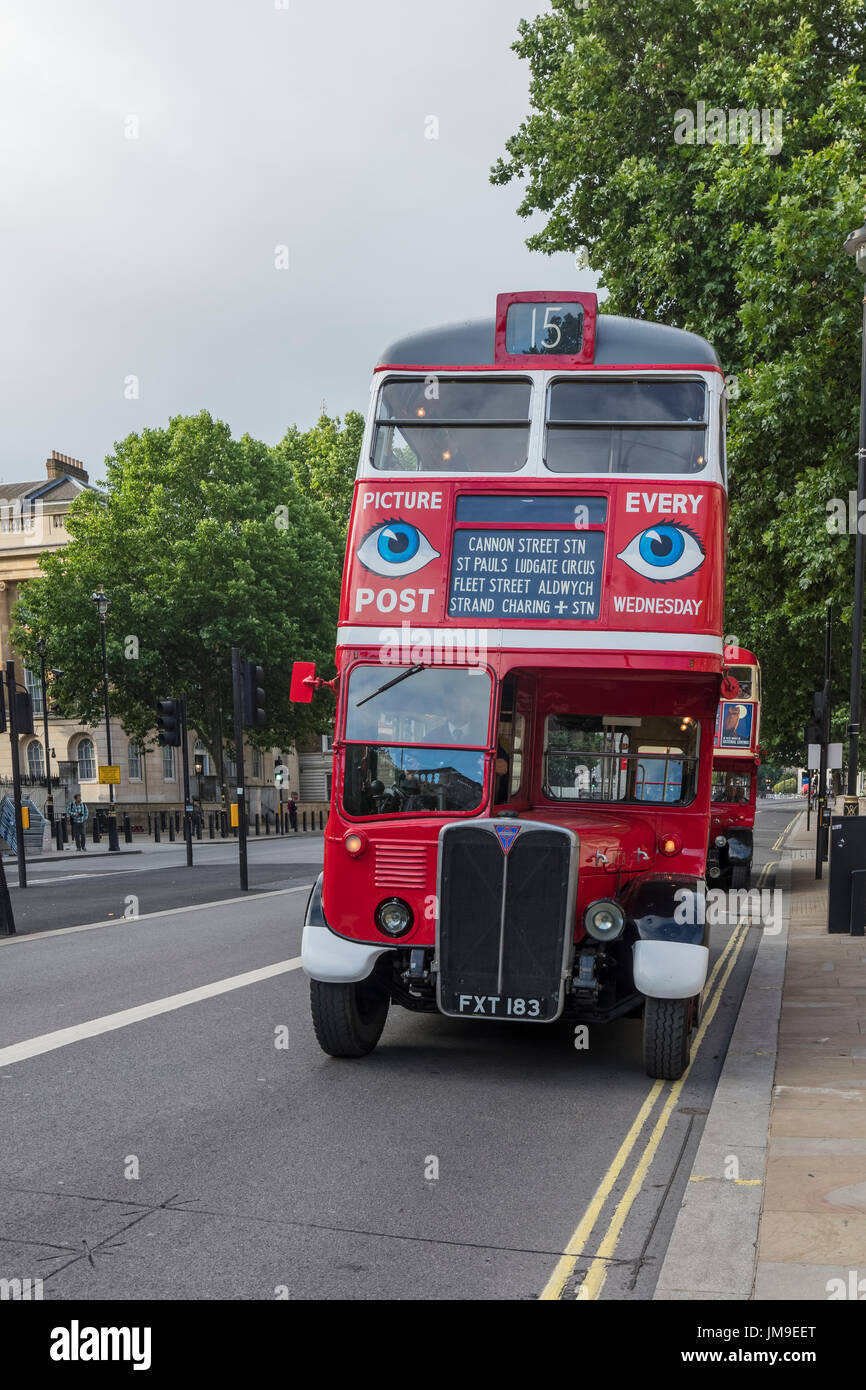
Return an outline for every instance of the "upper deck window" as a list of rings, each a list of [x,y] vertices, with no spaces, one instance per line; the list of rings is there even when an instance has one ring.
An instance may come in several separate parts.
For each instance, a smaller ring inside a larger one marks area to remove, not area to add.
[[[424,377],[386,381],[380,393],[373,445],[372,466],[385,471],[502,473],[517,471],[525,465],[528,451],[531,384],[519,379],[438,377],[430,374]]]
[[[545,464],[553,472],[579,474],[689,474],[701,472],[707,464],[706,389],[703,382],[683,380],[655,381],[645,379],[609,380],[590,377],[556,381],[549,387],[545,452]]]
[[[730,666],[729,673],[737,680],[739,687],[738,693],[740,697],[751,700],[760,698],[755,677],[757,673],[755,669],[748,666]]]

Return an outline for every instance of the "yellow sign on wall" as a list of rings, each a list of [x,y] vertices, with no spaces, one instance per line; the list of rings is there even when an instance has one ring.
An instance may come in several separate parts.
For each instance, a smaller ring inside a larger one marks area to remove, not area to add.
[[[98,767],[98,782],[101,784],[119,784],[120,780],[120,769],[119,765],[106,765]]]

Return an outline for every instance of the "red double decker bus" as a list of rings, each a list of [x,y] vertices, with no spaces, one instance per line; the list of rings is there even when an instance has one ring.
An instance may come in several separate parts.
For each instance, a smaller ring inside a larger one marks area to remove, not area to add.
[[[698,890],[706,871],[714,725],[723,675],[722,618],[726,521],[724,381],[714,349],[697,335],[656,324],[599,314],[593,293],[500,294],[494,318],[417,333],[389,347],[376,367],[351,516],[338,630],[333,792],[324,845],[324,869],[308,903],[302,947],[318,1041],[331,1056],[361,1056],[377,1045],[391,1004],[461,1019],[549,1023],[561,1017],[589,1024],[643,1012],[645,1063],[650,1076],[677,1078],[686,1067],[709,957],[704,924],[681,904]],[[317,683],[310,664],[295,664],[292,698],[310,699]]]
[[[741,647],[727,652],[730,683],[726,683],[715,724],[711,805],[710,839],[707,862],[707,881],[712,886],[740,889],[748,887],[753,861],[753,831],[756,807],[761,705],[760,666],[755,655]]]

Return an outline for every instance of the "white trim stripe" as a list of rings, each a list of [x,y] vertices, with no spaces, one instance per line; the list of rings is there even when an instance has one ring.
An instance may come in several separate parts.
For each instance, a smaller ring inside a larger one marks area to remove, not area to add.
[[[436,644],[438,633],[447,634],[449,646],[475,649],[480,642],[490,649],[589,651],[640,651],[723,656],[723,642],[720,637],[682,633],[639,631],[576,631],[563,629],[545,630],[534,628],[461,628],[423,627],[412,627],[412,642]],[[383,623],[381,627],[344,625],[337,630],[337,646],[395,646],[389,635],[395,633],[395,627]]]

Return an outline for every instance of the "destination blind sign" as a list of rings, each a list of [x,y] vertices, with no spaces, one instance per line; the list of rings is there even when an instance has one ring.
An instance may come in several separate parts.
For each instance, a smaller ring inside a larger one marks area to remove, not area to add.
[[[573,529],[466,529],[455,530],[449,601],[449,616],[455,618],[475,616],[493,619],[596,620],[599,615],[605,532]]]

